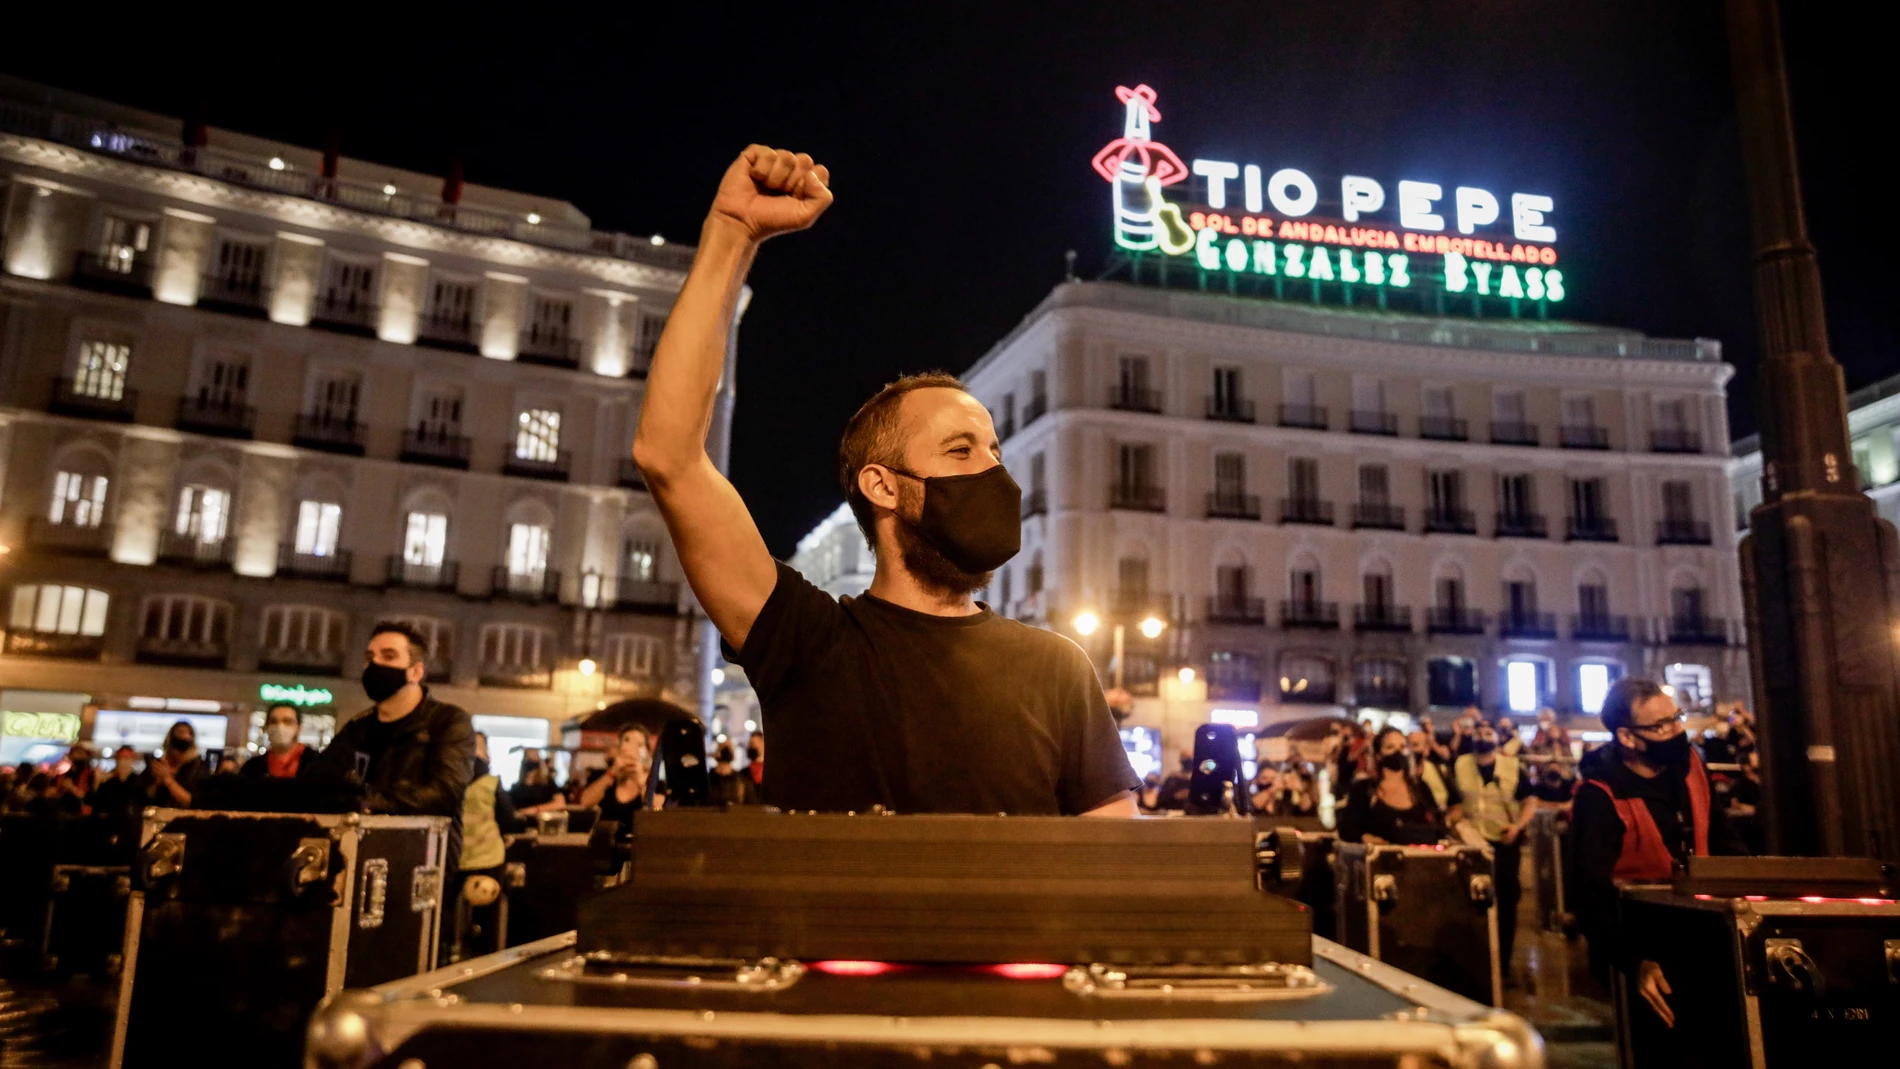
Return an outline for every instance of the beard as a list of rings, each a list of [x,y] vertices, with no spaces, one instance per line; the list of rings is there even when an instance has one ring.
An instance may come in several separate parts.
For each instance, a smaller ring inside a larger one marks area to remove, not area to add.
[[[950,561],[925,538],[907,514],[922,516],[922,489],[903,482],[899,488],[899,499],[894,528],[901,561],[908,572],[929,590],[957,597],[973,593],[989,585],[993,574],[989,571],[975,572],[965,571]]]

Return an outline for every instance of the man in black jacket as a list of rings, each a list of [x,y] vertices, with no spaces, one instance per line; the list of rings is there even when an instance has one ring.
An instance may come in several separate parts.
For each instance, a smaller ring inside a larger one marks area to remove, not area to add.
[[[343,725],[321,756],[324,774],[364,784],[366,811],[377,814],[451,817],[448,863],[452,870],[460,854],[463,799],[472,775],[475,741],[471,716],[460,707],[436,700],[425,688],[427,641],[415,628],[401,622],[378,622],[367,645],[362,684],[374,706]]]

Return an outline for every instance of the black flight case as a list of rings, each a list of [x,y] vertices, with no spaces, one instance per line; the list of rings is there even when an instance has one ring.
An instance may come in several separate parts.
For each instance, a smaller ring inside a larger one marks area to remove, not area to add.
[[[349,987],[371,986],[434,968],[440,922],[449,818],[344,814],[289,814],[147,809],[135,864],[111,1057],[112,1067],[179,1065],[180,1028],[214,1038],[218,1049],[241,1053],[244,1065],[295,1067],[307,1017],[323,998]]]
[[[1636,989],[1637,977],[1619,972],[1614,976],[1620,1059],[1623,1069],[1751,1069],[1809,1064],[1894,1064],[1896,1035],[1900,1035],[1900,905],[1893,866],[1866,859],[1829,858],[1693,857],[1686,870],[1679,868],[1674,884],[1625,887],[1620,905],[1627,936],[1639,957],[1656,961],[1673,991],[1666,998],[1677,1021],[1667,1029]]]
[[[640,1069],[763,1066],[877,1069],[881,1067],[1084,1066],[1465,1067],[1541,1069],[1542,1041],[1524,1022],[1311,935],[1308,912],[1256,887],[1256,827],[1247,820],[1102,821],[1067,818],[835,816],[665,811],[636,816],[631,879],[582,901],[579,929],[414,978],[333,997],[311,1020],[306,1065],[326,1069],[561,1063],[563,1069]]]
[[[1503,1005],[1493,861],[1487,850],[1469,845],[1448,843],[1433,846],[1339,843],[1333,852],[1337,890],[1337,938],[1347,946],[1475,1000],[1495,1006]]]

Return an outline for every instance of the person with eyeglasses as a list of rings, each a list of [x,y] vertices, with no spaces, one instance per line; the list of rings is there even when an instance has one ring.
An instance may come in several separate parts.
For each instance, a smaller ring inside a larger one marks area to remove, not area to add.
[[[1736,852],[1720,813],[1713,808],[1707,771],[1687,736],[1684,717],[1670,694],[1654,681],[1630,677],[1613,684],[1603,702],[1600,718],[1614,740],[1588,754],[1581,761],[1572,817],[1576,916],[1588,942],[1592,969],[1605,983],[1612,968],[1631,978],[1635,991],[1665,1028],[1674,1029],[1676,1017],[1669,1003],[1670,982],[1656,961],[1644,956],[1641,938],[1620,922],[1617,884],[1669,882],[1675,864],[1691,856],[1708,856],[1712,840],[1728,852]]]

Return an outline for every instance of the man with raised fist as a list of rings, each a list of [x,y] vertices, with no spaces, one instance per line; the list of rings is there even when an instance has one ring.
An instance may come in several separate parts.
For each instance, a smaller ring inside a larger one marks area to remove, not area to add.
[[[1088,656],[1069,639],[1001,617],[972,597],[1020,545],[1020,491],[1005,469],[990,415],[952,375],[907,375],[881,389],[847,422],[840,448],[840,485],[877,560],[874,581],[865,596],[834,599],[771,556],[745,504],[705,451],[705,444],[736,305],[753,258],[765,239],[811,226],[832,202],[829,171],[806,155],[753,144],[726,170],[704,226],[695,260],[655,353],[633,452],[667,524],[690,585],[760,696],[775,755],[762,784],[765,802],[789,810],[1134,815],[1137,784]]]

